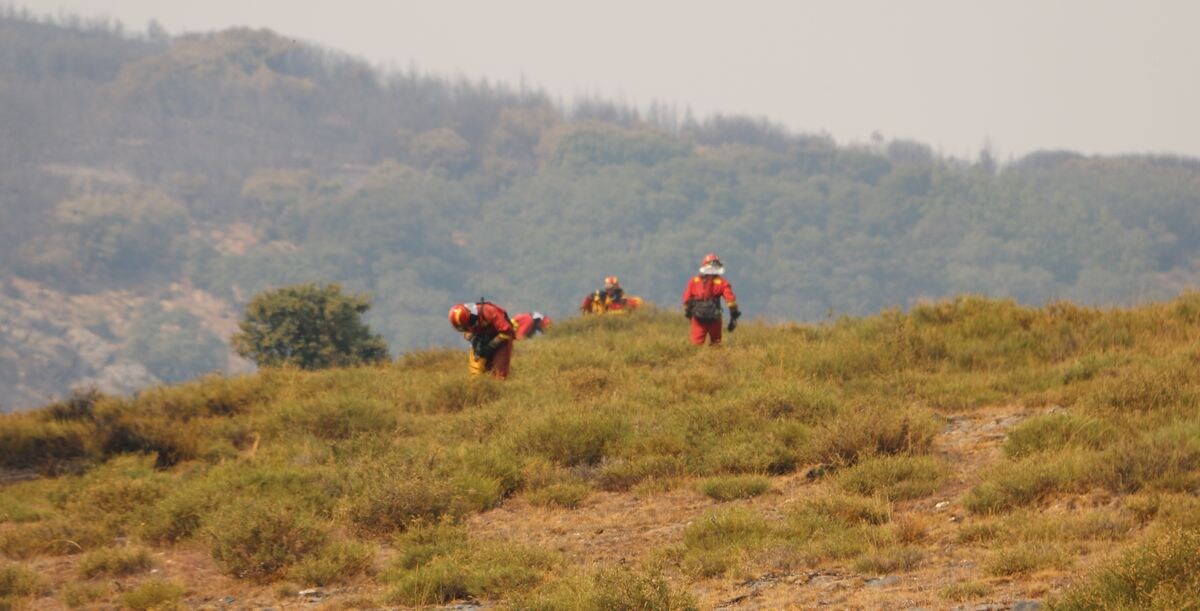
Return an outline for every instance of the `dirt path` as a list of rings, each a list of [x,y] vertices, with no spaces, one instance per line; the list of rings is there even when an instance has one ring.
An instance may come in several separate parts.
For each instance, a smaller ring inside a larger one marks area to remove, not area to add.
[[[845,564],[757,576],[749,579],[711,579],[687,584],[704,608],[748,609],[861,608],[954,608],[938,592],[947,585],[966,580],[987,581],[992,592],[984,601],[971,603],[966,609],[989,603],[995,609],[1006,609],[1038,598],[1061,586],[1062,576],[1046,575],[1033,580],[985,579],[979,572],[982,550],[956,545],[956,534],[970,518],[957,502],[964,492],[980,480],[988,466],[1002,457],[1001,445],[1008,430],[1025,419],[1043,411],[1016,406],[999,406],[947,417],[943,432],[935,439],[935,453],[951,464],[952,474],[943,488],[928,498],[895,505],[893,519],[917,520],[926,528],[924,561],[916,570],[893,575],[861,575]],[[467,524],[474,535],[520,541],[561,552],[570,563],[585,566],[605,564],[631,564],[681,541],[685,526],[719,505],[687,484],[667,492],[647,494],[619,493],[594,493],[578,509],[539,508],[517,498],[495,510],[472,517]],[[768,516],[779,516],[785,506],[813,493],[826,484],[806,478],[803,470],[788,476],[772,478],[773,492],[745,503]]]

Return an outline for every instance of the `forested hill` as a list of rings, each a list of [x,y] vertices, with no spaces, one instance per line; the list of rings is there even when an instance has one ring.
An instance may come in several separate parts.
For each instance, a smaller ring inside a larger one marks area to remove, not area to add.
[[[46,23],[9,11],[0,20],[0,395],[4,409],[39,403],[83,381],[114,392],[234,366],[224,344],[245,301],[266,287],[306,281],[335,282],[374,298],[367,322],[386,337],[393,351],[457,341],[443,319],[450,304],[486,296],[515,312],[532,308],[563,317],[606,275],[618,274],[629,293],[672,305],[705,251],[720,252],[748,316],[810,320],[836,313],[863,314],[921,299],[967,292],[1014,297],[1029,304],[1064,298],[1087,304],[1127,303],[1171,296],[1194,283],[1200,232],[1200,161],[1165,157],[1089,157],[1069,152],[1041,152],[1002,164],[985,153],[972,160],[952,159],[910,140],[841,146],[824,135],[791,133],[765,120],[742,117],[696,118],[672,108],[639,109],[595,99],[563,106],[538,90],[428,75],[416,69],[390,71],[271,32],[242,29],[172,38],[155,31],[135,35],[102,23]]]

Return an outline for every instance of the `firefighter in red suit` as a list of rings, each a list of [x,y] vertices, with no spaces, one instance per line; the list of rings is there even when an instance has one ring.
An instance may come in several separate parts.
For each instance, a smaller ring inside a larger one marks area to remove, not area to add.
[[[732,333],[737,325],[737,321],[741,314],[732,288],[724,276],[724,267],[715,253],[710,253],[704,257],[698,274],[691,279],[683,292],[682,299],[686,316],[691,322],[690,339],[693,344],[703,345],[707,336],[711,345],[720,344],[722,335],[722,314],[720,299],[724,299],[729,309],[730,317],[727,330]]]
[[[449,312],[449,319],[452,326],[459,331],[471,342],[472,348],[469,354],[469,370],[472,375],[479,375],[490,371],[497,379],[506,379],[509,373],[515,330],[506,312],[495,304],[483,300],[473,304],[461,303],[452,307]]]
[[[544,333],[547,328],[551,325],[551,318],[535,311],[531,313],[527,312],[519,313],[512,318],[512,322],[515,326],[516,340],[520,340],[530,338],[539,333]]]

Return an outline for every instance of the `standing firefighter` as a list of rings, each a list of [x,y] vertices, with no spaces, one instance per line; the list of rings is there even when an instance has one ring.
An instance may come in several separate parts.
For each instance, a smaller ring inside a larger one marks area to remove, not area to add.
[[[715,253],[710,253],[705,256],[699,269],[699,275],[694,276],[684,290],[682,297],[686,317],[691,321],[690,339],[693,344],[703,345],[707,336],[712,345],[720,344],[722,335],[722,311],[720,299],[724,298],[729,308],[730,318],[727,330],[733,332],[740,314],[734,293],[728,281],[723,278],[724,267]]]
[[[472,349],[469,353],[469,370],[472,375],[478,375],[490,371],[497,379],[506,379],[508,375],[515,335],[515,330],[506,312],[495,304],[482,300],[474,304],[461,303],[452,307],[449,312],[449,319],[452,326],[459,331],[471,342]]]
[[[513,317],[512,322],[515,326],[516,340],[531,338],[538,333],[544,333],[551,324],[551,318],[535,311],[531,313],[525,312],[519,313]]]

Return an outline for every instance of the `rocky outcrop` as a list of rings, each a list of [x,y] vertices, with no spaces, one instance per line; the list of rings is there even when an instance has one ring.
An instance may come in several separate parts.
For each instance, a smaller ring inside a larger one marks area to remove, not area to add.
[[[117,291],[88,295],[68,295],[20,278],[10,278],[0,284],[0,411],[18,411],[64,398],[72,389],[93,387],[107,394],[128,394],[161,382],[144,364],[124,354],[122,350],[132,319],[148,299],[129,292]],[[196,297],[197,291],[178,289],[158,301],[174,307],[189,307],[184,301],[195,302],[197,310],[217,311],[223,304],[210,296]],[[208,316],[209,325],[227,337],[231,314],[226,305],[220,316]],[[232,365],[239,372],[248,369],[245,361],[234,361]]]

